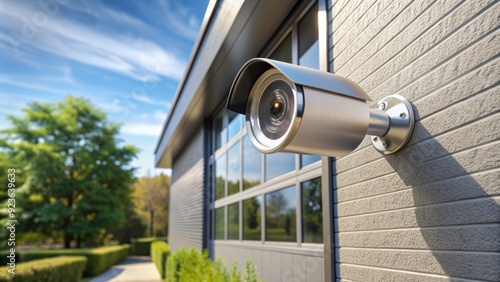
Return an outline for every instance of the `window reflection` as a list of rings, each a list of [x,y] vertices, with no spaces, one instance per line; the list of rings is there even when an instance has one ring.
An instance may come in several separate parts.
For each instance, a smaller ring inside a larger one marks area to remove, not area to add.
[[[208,218],[209,222],[208,227],[208,235],[209,239],[214,239],[214,236],[213,231],[215,224],[214,226],[214,222],[213,215],[214,211],[213,209],[209,209],[209,213]]]
[[[230,140],[237,135],[242,128],[243,119],[243,115],[238,114],[228,111],[229,115],[228,132],[228,140]]]
[[[261,213],[262,195],[257,197],[253,198],[243,201],[243,240],[261,240]]]
[[[224,239],[224,220],[225,222],[224,215],[224,207],[220,207],[222,208],[217,208],[215,214],[216,214],[215,223],[215,239]]]
[[[309,11],[299,23],[298,25],[299,65],[306,66],[312,68],[319,69],[319,50],[318,31],[318,27],[317,8],[314,8]]]
[[[225,190],[226,170],[226,158],[225,154],[222,154],[216,161],[216,181],[215,198],[216,200],[224,197],[225,195]]]
[[[224,120],[224,112],[221,112],[214,120],[215,143],[215,147],[214,150],[218,149],[226,144],[226,139],[227,131],[225,127]]]
[[[321,178],[320,177],[301,183],[302,207],[302,222],[303,242],[314,243],[323,243],[322,214],[321,180]]]
[[[292,37],[290,33],[281,43],[272,54],[269,58],[280,61],[290,63],[292,63]]]
[[[238,142],[230,148],[228,152],[228,178],[227,176],[228,184],[228,196],[233,194],[239,192],[240,180],[240,143]]]
[[[301,167],[304,167],[308,165],[316,162],[320,160],[321,160],[321,158],[320,156],[312,155],[301,155]]]
[[[263,155],[252,146],[248,136],[245,136],[243,140],[243,190],[260,184],[261,182],[261,176],[262,167],[261,156]]]
[[[291,186],[266,195],[266,241],[287,241],[296,242],[296,201],[295,186]]]
[[[239,238],[239,203],[235,203],[228,206],[228,239],[238,240]]]
[[[283,153],[278,153],[274,154],[269,154],[265,156],[265,177],[267,181],[280,175],[291,171],[295,169],[295,154]]]

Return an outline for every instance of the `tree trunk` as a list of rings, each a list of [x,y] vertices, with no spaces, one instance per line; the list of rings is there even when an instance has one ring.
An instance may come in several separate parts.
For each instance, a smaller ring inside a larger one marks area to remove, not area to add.
[[[153,235],[154,229],[154,211],[152,208],[150,211],[150,230],[149,234],[151,238],[152,237],[155,235]]]
[[[78,234],[77,237],[77,243],[76,248],[81,248],[81,242],[82,238],[81,234]]]
[[[64,248],[66,248],[66,249],[71,247],[71,242],[73,238],[72,234],[68,233],[68,230],[67,230],[71,222],[71,220],[70,216],[68,216],[63,219],[63,223],[64,243]],[[68,195],[67,200],[68,201],[67,206],[70,210],[72,208],[73,200],[72,195]]]
[[[104,246],[105,240],[108,234],[108,232],[106,229],[105,232],[101,237],[99,241],[99,245]]]
[[[69,218],[65,218],[64,221],[63,225],[64,235],[64,248],[68,249],[69,248],[71,247],[72,236],[73,235],[67,232],[67,228],[69,224]]]

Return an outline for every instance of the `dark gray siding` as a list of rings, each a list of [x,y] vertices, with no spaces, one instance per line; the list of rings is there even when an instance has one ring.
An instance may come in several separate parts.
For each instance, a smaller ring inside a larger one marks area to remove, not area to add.
[[[375,150],[367,137],[355,152],[336,161],[335,189],[336,235],[336,275],[338,279],[362,281],[448,281],[452,278],[462,278],[486,281],[500,281],[500,141],[500,91],[499,28],[500,2],[477,0],[455,1],[362,1],[332,0],[330,6],[330,66],[337,74],[345,76],[360,84],[375,101],[396,92],[411,100],[417,112],[417,121],[412,139],[404,150],[394,155],[384,157]]]
[[[180,248],[193,246],[201,250],[203,242],[203,202],[204,168],[204,137],[203,130],[199,129],[192,139],[190,143],[186,145],[184,151],[177,156],[173,163],[172,182],[170,194],[169,234],[169,243],[172,249],[176,250]]]

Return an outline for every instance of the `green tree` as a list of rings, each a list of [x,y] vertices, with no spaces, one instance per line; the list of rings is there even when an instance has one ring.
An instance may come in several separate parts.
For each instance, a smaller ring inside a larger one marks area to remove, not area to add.
[[[248,200],[247,201],[245,206],[246,208],[243,214],[245,218],[245,222],[247,223],[247,227],[250,229],[254,229],[258,227],[259,223],[259,218],[260,204],[257,198],[252,198]]]
[[[23,110],[25,115],[21,117],[8,116],[14,127],[2,131],[5,139],[1,144],[10,155],[11,160],[19,166],[26,179],[22,188],[18,188],[18,199],[22,200],[24,226],[50,234],[54,230],[62,230],[65,248],[69,248],[74,239],[80,248],[82,240],[94,239],[98,236],[104,237],[106,228],[123,224],[124,220],[124,205],[130,197],[130,186],[133,182],[134,169],[129,164],[136,156],[138,149],[130,145],[121,146],[121,141],[118,137],[120,125],[107,120],[105,112],[95,108],[89,101],[80,97],[68,96],[56,104],[32,102]]]
[[[168,176],[163,173],[154,177],[143,177],[138,179],[134,187],[133,198],[132,200],[136,209],[135,209],[138,215],[149,228],[149,236],[164,236],[168,234],[168,210],[170,179]]]
[[[118,241],[120,244],[124,244],[131,243],[131,239],[136,238],[140,238],[145,236],[147,227],[137,213],[134,205],[131,200],[126,203],[124,212],[126,220],[122,227],[114,227],[110,229],[110,233],[112,234],[114,239]]]
[[[4,203],[7,199],[8,198],[7,187],[8,180],[7,176],[8,174],[7,170],[11,167],[8,167],[8,156],[5,152],[0,152],[0,184],[4,186],[0,191],[0,203]],[[4,213],[3,215],[2,213],[2,219],[3,217]]]

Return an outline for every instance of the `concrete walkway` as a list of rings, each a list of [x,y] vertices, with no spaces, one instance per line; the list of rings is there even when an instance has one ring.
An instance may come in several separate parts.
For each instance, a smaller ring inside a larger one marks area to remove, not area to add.
[[[125,281],[144,282],[162,282],[161,278],[155,266],[151,261],[150,257],[134,256],[130,256],[118,264],[115,265],[100,275],[95,277],[90,280],[90,282],[104,282],[108,281],[117,282]]]

